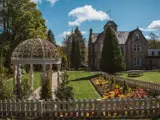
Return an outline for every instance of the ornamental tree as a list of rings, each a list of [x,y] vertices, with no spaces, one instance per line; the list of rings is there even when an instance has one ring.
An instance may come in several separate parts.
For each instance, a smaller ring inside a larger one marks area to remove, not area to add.
[[[118,72],[124,70],[125,67],[124,62],[124,58],[121,52],[118,40],[113,29],[109,26],[105,28],[104,34],[104,38],[102,52],[100,66],[102,71],[112,74],[116,72]]]

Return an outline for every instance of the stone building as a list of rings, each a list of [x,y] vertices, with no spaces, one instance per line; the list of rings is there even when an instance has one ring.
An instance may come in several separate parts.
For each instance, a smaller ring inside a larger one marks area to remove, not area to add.
[[[149,69],[160,69],[160,49],[148,49],[148,56],[146,56],[146,63]]]
[[[150,66],[154,65],[149,61],[154,61],[151,59],[154,59],[154,56],[150,56],[148,50],[149,52],[148,46],[148,42],[147,40],[142,33],[142,31],[138,28],[132,31],[117,31],[117,27],[118,27],[114,21],[109,21],[104,25],[104,29],[103,32],[99,33],[94,33],[92,29],[90,29],[89,41],[88,46],[88,66],[90,70],[100,70],[100,66],[101,54],[103,46],[104,32],[104,31],[107,26],[112,26],[110,27],[114,30],[120,45],[121,51],[123,53],[124,57],[124,61],[126,65],[126,69],[128,70],[135,69],[145,69],[143,68],[150,69],[154,69]],[[157,57],[156,59],[160,64],[160,62]],[[157,68],[156,66],[157,70],[160,66],[158,68],[158,64],[156,64]],[[157,61],[155,62],[159,63]]]

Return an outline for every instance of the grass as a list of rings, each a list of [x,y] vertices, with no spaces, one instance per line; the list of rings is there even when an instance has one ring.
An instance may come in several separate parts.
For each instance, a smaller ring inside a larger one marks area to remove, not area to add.
[[[149,82],[153,81],[151,82],[160,82],[160,72],[144,72],[144,75],[139,77],[128,77],[128,74],[127,73],[123,73],[120,75],[121,77],[135,79]]]
[[[70,82],[70,86],[74,87],[73,88],[73,90],[75,97],[75,99],[95,99],[100,98],[99,94],[97,92],[91,83],[90,84],[89,77],[93,76],[93,74],[89,72],[79,71],[69,71],[68,73]]]
[[[34,72],[34,86],[33,84],[34,89],[36,89],[40,86],[41,78],[40,72]],[[13,78],[9,78],[11,79],[8,79],[7,83],[10,89],[13,89]],[[29,73],[25,74],[22,76],[22,80],[25,79],[29,79],[29,74],[27,74]]]

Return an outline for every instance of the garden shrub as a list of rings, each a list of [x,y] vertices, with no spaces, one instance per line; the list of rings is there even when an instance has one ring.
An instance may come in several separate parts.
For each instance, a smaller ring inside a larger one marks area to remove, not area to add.
[[[127,93],[129,90],[129,88],[126,82],[127,81],[124,81],[123,86],[123,91],[122,89],[123,93]]]
[[[0,79],[0,100],[10,99],[14,98],[14,95],[12,91],[7,84],[6,81],[1,78]]]
[[[75,98],[74,97],[73,88],[69,86],[69,82],[67,72],[65,71],[62,75],[61,77],[62,83],[60,83],[60,84],[56,91],[55,92],[56,98],[61,100],[65,99],[66,100]]]
[[[30,96],[32,92],[28,83],[28,79],[25,79],[21,81],[23,82],[21,83],[19,87],[17,83],[16,88],[15,92],[17,96],[17,99],[25,99],[29,97]]]
[[[50,81],[49,77],[49,73],[47,73],[47,75],[46,79],[42,85],[41,91],[40,95],[41,99],[48,100],[48,99],[52,99],[52,91],[50,85],[51,84]]]

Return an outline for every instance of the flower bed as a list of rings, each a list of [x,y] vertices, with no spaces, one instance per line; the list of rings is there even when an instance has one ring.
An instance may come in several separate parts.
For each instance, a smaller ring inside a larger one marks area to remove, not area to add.
[[[100,76],[99,77],[93,78],[90,80],[93,85],[100,95],[101,95],[102,99],[118,98],[143,98],[148,96],[148,91],[145,90],[141,88],[133,88],[129,87],[125,81],[124,81],[123,85],[121,85],[117,83],[116,82],[112,77],[110,80],[105,80],[104,77]]]

